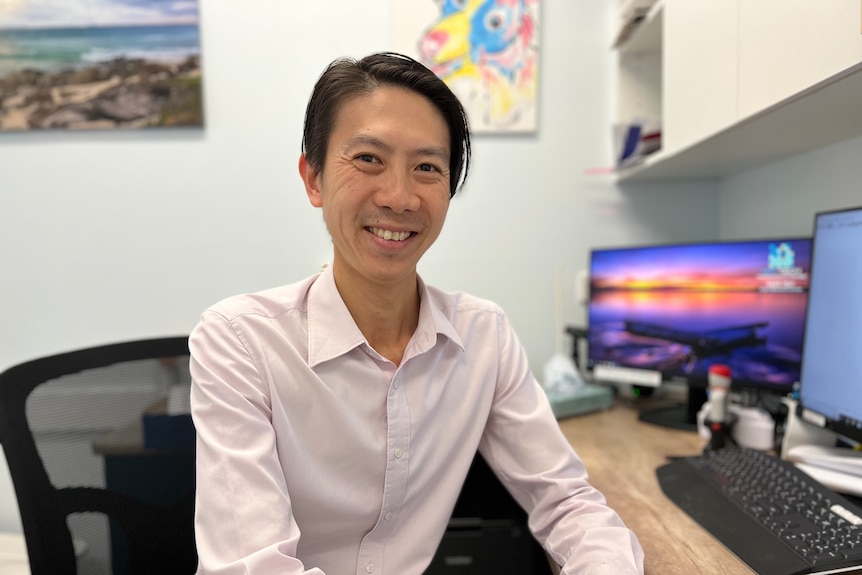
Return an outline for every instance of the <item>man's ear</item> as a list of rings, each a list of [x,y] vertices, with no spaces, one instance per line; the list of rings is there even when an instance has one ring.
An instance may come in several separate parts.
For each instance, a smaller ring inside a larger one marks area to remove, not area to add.
[[[312,167],[308,162],[305,154],[301,154],[298,167],[300,175],[303,181],[310,203],[315,207],[322,207],[322,197],[319,184],[320,176],[319,172]]]

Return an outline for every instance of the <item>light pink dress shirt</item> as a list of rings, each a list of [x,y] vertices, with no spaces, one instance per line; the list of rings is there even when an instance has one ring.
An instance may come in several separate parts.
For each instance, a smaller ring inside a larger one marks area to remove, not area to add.
[[[300,283],[222,301],[205,312],[191,336],[192,412],[197,431],[197,490],[195,522],[200,574],[419,575],[428,566],[444,533],[461,486],[477,448],[529,515],[530,529],[567,574],[605,573],[615,575],[642,573],[643,553],[637,540],[587,480],[586,470],[561,432],[542,389],[531,374],[526,355],[499,306],[462,293],[448,294],[420,283],[421,304],[419,324],[398,367],[370,348],[338,294],[330,268]]]

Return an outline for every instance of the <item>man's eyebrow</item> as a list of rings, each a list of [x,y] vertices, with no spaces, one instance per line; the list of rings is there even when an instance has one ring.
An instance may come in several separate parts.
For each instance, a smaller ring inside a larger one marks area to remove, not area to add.
[[[357,147],[368,146],[386,151],[391,151],[392,147],[387,144],[378,138],[367,134],[359,134],[347,140],[342,150],[349,151]]]
[[[366,134],[358,134],[347,141],[342,149],[346,152],[362,146],[369,146],[387,152],[391,152],[393,148],[382,140],[374,136]],[[421,147],[411,151],[411,155],[422,156],[433,156],[448,164],[450,158],[450,154],[446,148],[435,146],[429,146],[427,147]]]
[[[448,165],[450,158],[450,154],[445,148],[434,146],[430,147],[424,147],[416,150],[416,154],[422,156],[433,156],[438,158],[444,163]]]

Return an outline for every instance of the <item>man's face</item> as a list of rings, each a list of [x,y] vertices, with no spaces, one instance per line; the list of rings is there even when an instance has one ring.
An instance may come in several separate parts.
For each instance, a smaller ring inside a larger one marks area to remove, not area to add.
[[[400,87],[382,86],[370,94],[355,97],[342,104],[329,139],[325,163],[322,172],[316,171],[301,157],[300,168],[312,206],[322,207],[326,224],[334,243],[334,269],[337,279],[368,280],[380,284],[414,280],[417,262],[439,235],[447,212],[450,198],[449,169],[450,148],[448,127],[442,115],[424,96]]]

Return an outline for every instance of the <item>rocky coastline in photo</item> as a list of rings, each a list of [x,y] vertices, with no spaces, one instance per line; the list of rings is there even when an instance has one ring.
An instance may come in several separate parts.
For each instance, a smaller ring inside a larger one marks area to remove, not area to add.
[[[21,131],[43,129],[100,129],[137,128],[161,126],[203,126],[203,113],[201,71],[198,56],[190,56],[181,63],[169,64],[139,59],[119,58],[82,68],[50,72],[25,69],[0,77],[0,131]]]

